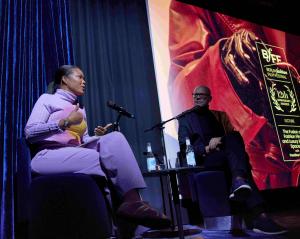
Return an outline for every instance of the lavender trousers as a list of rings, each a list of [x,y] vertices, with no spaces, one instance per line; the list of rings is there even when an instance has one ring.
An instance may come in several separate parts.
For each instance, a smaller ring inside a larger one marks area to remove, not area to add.
[[[134,155],[125,137],[119,132],[113,132],[106,135],[102,136],[97,140],[88,144],[84,147],[67,147],[49,150],[47,149],[41,151],[31,160],[31,167],[33,171],[44,175],[58,173],[81,173],[91,175],[96,175],[103,176],[110,180],[120,194],[123,195],[131,189],[138,189],[145,188],[146,185]]]

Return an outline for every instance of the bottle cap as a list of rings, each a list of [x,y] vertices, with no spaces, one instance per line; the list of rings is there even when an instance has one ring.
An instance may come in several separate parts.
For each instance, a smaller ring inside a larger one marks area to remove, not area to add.
[[[186,145],[190,145],[190,140],[187,136],[186,139]]]
[[[147,144],[147,152],[152,152],[151,143],[149,141]]]

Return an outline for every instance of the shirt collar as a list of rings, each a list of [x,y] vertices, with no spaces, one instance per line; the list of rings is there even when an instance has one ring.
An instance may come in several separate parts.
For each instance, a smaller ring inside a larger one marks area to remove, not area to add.
[[[77,96],[74,94],[72,92],[61,89],[57,89],[55,93],[57,95],[62,99],[63,99],[73,104],[77,99]]]
[[[201,115],[206,114],[210,111],[208,106],[205,106],[197,108],[196,113],[197,113]]]

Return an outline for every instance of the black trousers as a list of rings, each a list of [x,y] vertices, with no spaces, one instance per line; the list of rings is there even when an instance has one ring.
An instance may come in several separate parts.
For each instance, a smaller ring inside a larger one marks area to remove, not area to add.
[[[246,206],[249,210],[256,208],[259,210],[258,213],[262,210],[263,200],[255,183],[252,176],[251,171],[251,166],[249,162],[249,158],[245,150],[244,142],[241,136],[237,131],[232,133],[228,134],[222,138],[222,144],[219,151],[215,151],[210,153],[204,157],[203,162],[205,168],[209,170],[222,170],[225,174],[228,182],[228,186],[232,184],[232,180],[238,176],[240,176],[248,180],[249,184],[252,188],[252,192],[248,199],[245,202]]]

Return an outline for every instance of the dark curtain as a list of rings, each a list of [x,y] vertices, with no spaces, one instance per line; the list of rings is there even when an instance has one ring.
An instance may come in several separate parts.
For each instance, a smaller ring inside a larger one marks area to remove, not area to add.
[[[70,2],[70,11],[72,27],[72,38],[75,63],[81,67],[87,77],[87,91],[83,99],[87,112],[89,129],[91,134],[96,125],[103,125],[116,120],[117,113],[106,106],[107,100],[111,100],[127,109],[131,113],[135,115],[136,119],[122,117],[120,122],[121,132],[125,135],[133,149],[142,171],[146,171],[146,160],[143,154],[146,149],[146,143],[151,141],[154,152],[161,154],[161,142],[159,129],[144,134],[144,130],[161,121],[150,39],[146,4],[144,0],[75,0]],[[144,198],[157,207],[161,207],[161,202],[159,182],[155,179],[146,178],[148,190],[142,191]]]
[[[54,70],[61,64],[73,63],[72,49],[70,35],[69,12],[68,1],[64,0],[49,0],[45,1],[39,0],[0,0],[1,17],[0,40],[0,65],[1,69],[0,74],[1,85],[0,96],[1,100],[0,105],[0,123],[1,137],[0,142],[1,148],[2,162],[0,165],[1,176],[0,174],[1,211],[0,222],[1,226],[0,231],[1,238],[13,239],[15,230],[14,217],[14,188],[17,164],[21,158],[17,153],[17,139],[23,137],[23,130],[32,108],[35,102],[40,95],[46,91],[47,85],[51,80]]]
[[[142,152],[146,150],[146,142],[151,142],[155,151],[160,152],[161,148],[159,130],[148,133],[144,133],[145,129],[150,127],[156,123],[160,122],[160,114],[154,69],[145,1],[141,0],[81,0],[81,1],[70,1],[70,10],[72,26],[72,35],[75,63],[81,67],[87,77],[87,91],[83,99],[87,111],[89,128],[91,133],[96,125],[103,125],[116,119],[117,113],[106,106],[107,100],[111,100],[127,109],[131,113],[135,115],[137,119],[131,119],[122,117],[120,123],[121,131],[127,138],[133,148],[142,169],[146,170],[146,164]]]

